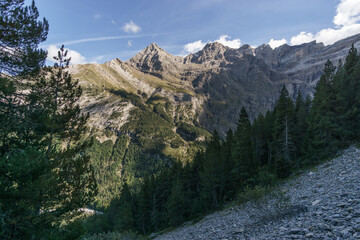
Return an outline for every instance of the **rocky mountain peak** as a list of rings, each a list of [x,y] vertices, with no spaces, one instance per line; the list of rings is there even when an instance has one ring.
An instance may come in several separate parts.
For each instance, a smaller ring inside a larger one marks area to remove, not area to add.
[[[229,50],[230,48],[225,46],[222,44],[218,42],[212,42],[206,44],[203,49],[196,53],[188,55],[185,60],[185,62],[191,62],[200,64],[204,63],[208,63],[210,62],[212,66],[213,65],[215,60],[216,61],[220,61],[225,59],[225,52]]]
[[[254,56],[256,55],[255,53],[255,49],[250,46],[251,45],[245,44],[239,48],[238,51],[242,54],[249,54]]]
[[[142,71],[147,72],[161,72],[165,70],[166,66],[170,65],[174,67],[182,63],[183,58],[178,56],[174,56],[170,54],[156,44],[152,43],[144,49],[126,62],[132,66]]]
[[[222,44],[218,42],[209,42],[211,43],[207,43],[204,47],[203,50],[208,51],[217,51],[226,50],[229,48],[227,47]]]
[[[154,43],[152,43],[146,47],[143,51],[146,55],[146,53],[148,54],[152,52],[155,52],[159,54],[163,53],[168,54],[167,52],[156,44]]]

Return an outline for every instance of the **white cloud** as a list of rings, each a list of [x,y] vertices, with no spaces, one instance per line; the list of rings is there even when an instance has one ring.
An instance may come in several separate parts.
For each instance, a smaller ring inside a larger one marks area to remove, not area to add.
[[[101,15],[99,14],[95,14],[93,17],[96,19],[100,19],[101,17]]]
[[[188,54],[197,52],[201,50],[207,43],[208,42],[202,42],[202,40],[197,40],[199,41],[192,42],[185,45],[180,55],[184,56]],[[240,39],[238,39],[230,40],[231,37],[227,35],[220,35],[218,39],[213,42],[218,42],[222,44],[231,48],[238,48],[241,46],[241,42]],[[207,41],[210,42],[212,41]]]
[[[132,40],[128,40],[127,44],[129,48],[130,47],[133,45],[133,41]]]
[[[111,22],[113,25],[116,25],[116,21],[112,19]]]
[[[287,40],[283,38],[283,39],[278,40],[270,39],[269,43],[268,43],[272,49],[274,49],[278,47],[287,43]]]
[[[326,45],[332,44],[337,41],[350,36],[360,33],[360,4],[359,0],[340,0],[340,2],[336,8],[336,14],[333,19],[333,23],[335,24],[334,28],[323,29],[314,34],[307,32],[303,32],[291,38],[291,44],[294,45],[300,44],[308,42],[315,40],[318,42],[322,42]]]
[[[227,46],[231,48],[236,48],[234,49],[240,48],[241,44],[241,43],[240,39],[228,40],[226,40],[231,38],[231,37],[227,35],[222,35],[218,38],[220,39],[215,40],[215,42],[218,42],[224,45],[225,46]]]
[[[200,51],[200,50],[207,44],[201,41],[203,40],[199,40],[191,43],[189,43],[184,46],[184,48],[183,52],[189,54],[187,53],[192,53]]]
[[[87,62],[86,58],[79,53],[79,52],[65,48],[65,50],[69,50],[68,51],[67,57],[71,57],[71,59],[70,63],[73,64],[82,64],[87,63]],[[47,49],[48,53],[47,60],[48,60],[55,63],[56,62],[53,58],[53,57],[58,55],[59,48],[55,45],[50,45]]]
[[[341,1],[337,7],[336,11],[337,13],[333,20],[334,24],[338,26],[347,26],[355,24],[359,22],[360,18],[360,4],[359,0],[341,0]]]
[[[137,33],[141,31],[141,27],[136,24],[131,20],[130,22],[125,24],[123,28],[124,31],[128,33]]]
[[[290,42],[291,42],[292,45],[298,45],[303,43],[307,43],[312,41],[316,39],[315,38],[313,34],[312,33],[308,33],[304,31],[302,32],[297,35],[292,37]]]

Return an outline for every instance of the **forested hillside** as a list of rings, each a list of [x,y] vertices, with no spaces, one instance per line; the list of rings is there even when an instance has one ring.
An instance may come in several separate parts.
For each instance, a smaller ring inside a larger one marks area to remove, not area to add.
[[[236,198],[237,194],[254,188],[270,186],[278,179],[284,179],[291,175],[295,170],[316,164],[332,156],[339,150],[359,140],[360,134],[359,130],[360,116],[360,111],[357,106],[360,106],[360,57],[353,45],[349,51],[344,64],[340,61],[336,67],[331,61],[327,61],[323,69],[323,73],[316,87],[313,100],[308,96],[304,98],[299,91],[295,103],[290,97],[287,90],[284,86],[273,110],[267,112],[264,117],[261,113],[252,123],[246,111],[243,107],[235,131],[229,130],[225,139],[221,140],[216,130],[208,143],[205,151],[199,151],[193,160],[184,164],[178,161],[171,169],[164,169],[158,174],[146,176],[139,191],[132,191],[125,183],[118,198],[114,200],[102,216],[97,216],[88,220],[91,228],[101,232],[131,230],[145,234],[158,231],[165,228],[177,226],[184,222],[220,208],[223,204]]]

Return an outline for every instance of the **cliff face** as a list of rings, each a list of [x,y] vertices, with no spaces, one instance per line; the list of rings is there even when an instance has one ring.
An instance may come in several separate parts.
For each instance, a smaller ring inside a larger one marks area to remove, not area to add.
[[[282,86],[286,86],[291,96],[296,97],[296,93],[300,90],[304,96],[313,94],[314,88],[321,75],[325,61],[330,58],[336,66],[339,59],[344,59],[352,43],[357,47],[360,47],[360,35],[356,35],[326,47],[321,43],[312,42],[296,46],[283,45],[273,50],[269,45],[262,45],[256,48],[245,45],[238,49],[233,49],[216,42],[207,44],[201,51],[184,57],[174,56],[168,53],[155,44],[150,45],[131,59],[125,62],[116,59],[104,64],[93,64],[74,66],[70,69],[86,89],[94,94],[87,94],[87,103],[83,101],[84,110],[88,105],[96,103],[99,96],[111,99],[111,90],[122,90],[137,97],[139,101],[145,104],[154,97],[166,99],[170,107],[166,112],[171,118],[175,125],[181,122],[204,128],[210,131],[217,129],[222,135],[230,128],[235,127],[240,109],[244,106],[252,118],[272,108],[274,103],[278,97]],[[96,123],[103,117],[102,124],[105,128],[109,119],[103,112],[105,107],[98,110]],[[124,110],[139,107],[127,105],[124,101]],[[117,126],[123,125],[125,116],[117,121]]]

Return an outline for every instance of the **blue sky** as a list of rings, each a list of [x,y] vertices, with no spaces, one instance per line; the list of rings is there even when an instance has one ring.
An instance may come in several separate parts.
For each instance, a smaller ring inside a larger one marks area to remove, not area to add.
[[[183,55],[200,50],[207,42],[218,41],[235,49],[246,43],[254,47],[265,43],[275,47],[286,42],[290,45],[294,45],[315,40],[330,44],[337,40],[360,32],[360,0],[246,0],[116,0],[35,0],[41,16],[48,19],[50,27],[47,41],[40,46],[49,50],[50,55],[56,53],[56,49],[63,43],[73,56],[73,63],[97,62],[102,63],[111,59],[118,58],[124,61],[130,58],[151,43],[154,42],[170,53],[176,55]]]

